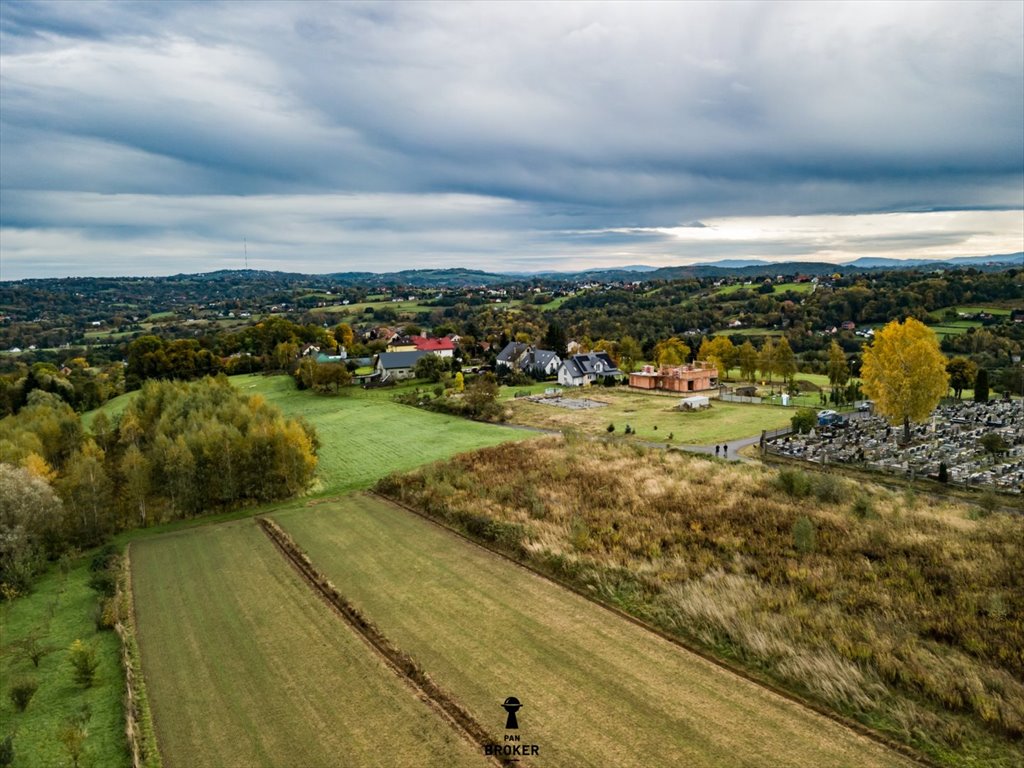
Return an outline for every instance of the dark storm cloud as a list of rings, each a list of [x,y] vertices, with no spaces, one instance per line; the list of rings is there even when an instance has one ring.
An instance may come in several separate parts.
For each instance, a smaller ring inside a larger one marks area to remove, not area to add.
[[[493,269],[535,258],[594,262],[686,259],[757,252],[782,258],[814,252],[813,239],[799,234],[765,243],[726,235],[688,240],[648,230],[751,217],[947,210],[1020,211],[1024,204],[1024,7],[1016,3],[757,4],[163,3],[0,3],[0,145],[4,278],[56,270],[97,271],[89,253],[105,249],[129,267],[148,248],[154,271],[178,271],[174,258],[229,259],[238,238],[261,235],[268,263],[288,269],[300,251],[310,270],[334,253],[376,268],[444,265],[456,254],[473,254]],[[1021,249],[1024,229],[1000,217],[996,238],[981,219],[970,219],[981,231],[957,234],[922,231],[935,218],[904,219],[908,231],[844,236],[845,249],[885,242],[895,256],[948,245]]]

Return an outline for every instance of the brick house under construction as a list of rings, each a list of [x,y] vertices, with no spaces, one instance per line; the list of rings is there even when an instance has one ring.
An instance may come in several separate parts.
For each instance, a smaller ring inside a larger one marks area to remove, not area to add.
[[[652,366],[644,366],[641,371],[630,373],[629,385],[640,389],[651,390],[662,390],[676,392],[692,392],[713,389],[718,386],[718,370],[707,362],[697,361],[690,365],[674,366],[661,366],[659,370]]]

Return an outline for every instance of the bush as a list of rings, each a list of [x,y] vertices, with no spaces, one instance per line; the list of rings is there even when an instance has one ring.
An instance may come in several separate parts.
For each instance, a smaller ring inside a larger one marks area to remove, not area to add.
[[[112,544],[108,544],[101,547],[93,557],[90,563],[90,571],[97,572],[108,570],[115,560],[118,555],[118,550],[116,546]]]
[[[117,586],[117,578],[115,574],[109,570],[104,570],[93,573],[88,582],[89,586],[94,590],[107,597],[111,597],[115,594]]]
[[[802,554],[808,554],[814,551],[816,544],[816,531],[814,523],[806,516],[801,516],[795,522],[793,526],[793,535],[794,545],[798,552]]]
[[[811,494],[811,479],[806,472],[801,470],[789,469],[784,469],[779,471],[775,481],[776,486],[785,493],[796,498],[803,498]]]
[[[842,479],[830,474],[819,474],[814,477],[812,483],[813,493],[819,501],[827,503],[839,503],[843,501],[846,495],[846,487]]]
[[[854,501],[852,507],[852,511],[855,516],[861,519],[865,519],[869,517],[873,516],[873,506],[871,500],[866,496],[858,496]]]
[[[35,678],[23,677],[16,680],[12,685],[9,692],[10,699],[16,710],[20,712],[24,711],[38,688],[38,682]]]
[[[80,640],[75,640],[69,648],[69,661],[73,667],[75,681],[85,687],[91,687],[94,680],[96,671],[99,665],[99,660],[94,649]]]
[[[607,427],[606,430],[609,434],[614,433],[615,429],[615,427],[614,423],[610,423]]]
[[[809,408],[799,408],[795,414],[791,417],[791,425],[793,430],[798,433],[803,434],[808,432],[816,425],[817,421],[816,410]]]

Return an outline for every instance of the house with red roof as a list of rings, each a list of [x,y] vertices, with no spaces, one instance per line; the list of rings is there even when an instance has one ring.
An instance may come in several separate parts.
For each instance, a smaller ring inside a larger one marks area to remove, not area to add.
[[[449,338],[427,338],[420,336],[415,336],[411,340],[417,351],[431,352],[443,358],[450,358],[454,356],[455,347],[453,341]]]

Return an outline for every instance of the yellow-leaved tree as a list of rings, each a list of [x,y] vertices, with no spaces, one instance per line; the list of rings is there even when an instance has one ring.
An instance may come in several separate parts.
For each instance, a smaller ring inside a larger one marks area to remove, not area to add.
[[[946,370],[947,360],[940,350],[937,338],[933,332],[918,320],[909,317],[902,323],[892,321],[875,334],[874,342],[864,350],[861,374],[863,391],[875,402],[875,409],[895,424],[902,423],[904,428],[904,442],[910,442],[910,421],[919,422],[928,418],[948,388],[949,375]]]

